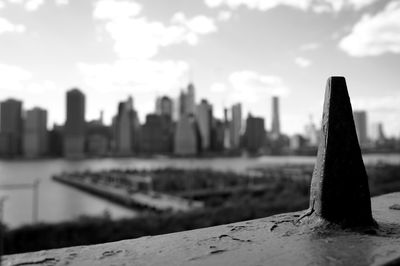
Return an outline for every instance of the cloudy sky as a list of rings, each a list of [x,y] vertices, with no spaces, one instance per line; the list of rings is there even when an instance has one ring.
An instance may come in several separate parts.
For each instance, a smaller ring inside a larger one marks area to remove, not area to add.
[[[248,112],[265,118],[268,129],[271,121],[270,95],[281,95],[282,128],[287,133],[301,132],[311,116],[319,124],[326,78],[333,75],[342,75],[346,77],[354,109],[367,109],[369,122],[383,121],[387,134],[400,136],[400,1],[372,0],[143,0],[0,0],[0,101],[10,96],[23,100],[25,109],[40,106],[49,110],[49,125],[55,122],[62,123],[65,118],[65,90],[77,86],[87,94],[87,119],[97,118],[101,109],[105,111],[106,123],[116,113],[118,101],[132,95],[143,123],[146,113],[153,111],[155,96],[166,94],[176,99],[181,88],[191,81],[195,84],[197,101],[205,97],[214,105],[215,115],[221,118],[223,107],[242,101],[246,117]]]

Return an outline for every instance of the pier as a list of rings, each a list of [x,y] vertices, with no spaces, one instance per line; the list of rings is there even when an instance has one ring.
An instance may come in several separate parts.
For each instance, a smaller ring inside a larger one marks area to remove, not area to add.
[[[147,209],[159,212],[183,212],[203,207],[203,203],[199,201],[190,200],[163,193],[153,191],[149,185],[146,190],[143,187],[141,192],[139,189],[143,183],[149,183],[149,178],[136,177],[136,180],[130,182],[122,185],[118,183],[109,181],[105,178],[100,178],[97,176],[78,174],[61,174],[59,175],[53,176],[53,180],[70,186],[100,197],[114,202],[130,208],[139,209]]]

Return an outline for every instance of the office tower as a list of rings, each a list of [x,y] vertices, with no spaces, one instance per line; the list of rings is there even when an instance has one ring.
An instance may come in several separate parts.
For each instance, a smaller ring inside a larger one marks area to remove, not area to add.
[[[381,123],[373,123],[371,127],[370,136],[371,140],[375,141],[376,142],[384,142],[386,139],[385,132],[384,134],[383,124]]]
[[[212,113],[212,106],[207,102],[208,101],[203,99],[199,105],[197,107],[196,117],[200,135],[201,141],[201,149],[205,151],[210,149],[211,141],[211,134],[212,118],[213,120]]]
[[[365,111],[354,111],[353,114],[356,130],[357,135],[360,146],[360,147],[364,147],[368,144],[367,125],[367,115]]]
[[[230,135],[231,147],[233,149],[238,149],[240,146],[240,141],[242,125],[242,110],[241,105],[242,104],[238,103],[234,105],[233,105],[231,111]]]
[[[171,120],[173,117],[173,104],[172,99],[166,96],[163,96],[160,100],[160,114],[169,117]]]
[[[70,158],[81,158],[84,156],[85,134],[85,96],[79,89],[75,88],[68,91],[66,95],[66,120],[64,128],[64,153],[65,157]]]
[[[175,132],[174,141],[174,154],[182,156],[189,155],[197,155],[198,145],[198,138],[196,130],[196,126],[193,119],[187,115],[182,115],[179,119],[177,123]]]
[[[219,152],[224,150],[224,146],[225,130],[226,129],[224,121],[222,121],[218,119],[213,119],[214,121],[211,132],[211,148],[214,152],[215,151]]]
[[[230,126],[231,128],[230,122],[228,118],[228,109],[226,108],[224,108],[224,142],[224,149],[230,149],[231,145],[230,134]]]
[[[170,117],[165,115],[150,114],[146,116],[146,121],[142,128],[141,149],[140,147],[141,152],[152,154],[164,154],[172,152],[172,122]]]
[[[155,108],[155,114],[156,114],[160,115],[161,113],[161,97],[156,97]]]
[[[195,100],[195,88],[193,84],[191,83],[190,83],[187,88],[186,101],[186,113],[190,115],[195,115],[195,107],[196,109]]]
[[[14,99],[9,99],[0,103],[0,156],[7,157],[12,157],[21,155],[22,145],[22,102]]]
[[[133,108],[133,100],[130,96],[127,101],[119,103],[118,112],[115,121],[115,126],[116,154],[124,156],[131,155],[133,151],[137,148],[138,138],[138,132],[139,124],[136,111]]]
[[[280,123],[279,104],[279,99],[277,96],[273,96],[275,97],[272,97],[272,118],[271,137],[274,139],[280,138],[279,137],[281,133],[280,130]]]
[[[107,155],[110,149],[110,144],[112,132],[111,133],[111,128],[103,124],[102,119],[102,115],[101,114],[100,119],[91,121],[87,123],[87,130],[86,134],[87,142],[87,155],[92,156],[99,157]]]
[[[48,151],[48,143],[47,120],[47,111],[43,109],[36,107],[26,112],[26,116],[24,124],[23,150],[24,157],[34,158],[45,155]]]
[[[64,127],[61,125],[54,124],[52,129],[49,131],[48,138],[48,152],[50,156],[59,157],[60,157],[64,154],[63,149],[63,137]]]
[[[180,118],[180,117],[188,114],[187,109],[187,103],[186,105],[187,99],[187,94],[182,90],[179,97],[179,112],[178,118]]]
[[[249,152],[254,153],[258,153],[262,149],[265,142],[265,137],[266,133],[265,131],[264,118],[254,117],[249,114],[249,115],[246,121],[246,127],[244,137],[244,141],[245,147]]]
[[[305,136],[308,141],[308,145],[310,146],[314,146],[314,147],[318,146],[319,142],[319,131],[316,126],[312,119],[312,117],[310,117],[310,121],[308,125],[305,126]]]

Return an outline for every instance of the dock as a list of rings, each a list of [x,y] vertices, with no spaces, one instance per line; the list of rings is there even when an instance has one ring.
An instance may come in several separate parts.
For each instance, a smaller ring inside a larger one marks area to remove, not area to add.
[[[80,174],[63,174],[52,176],[53,180],[89,193],[133,209],[148,209],[160,212],[184,212],[203,207],[204,206],[203,202],[185,199],[180,197],[173,196],[168,194],[151,191],[141,192],[143,191],[132,191],[130,187],[126,186],[114,186],[106,182],[95,181],[89,176],[83,176]]]

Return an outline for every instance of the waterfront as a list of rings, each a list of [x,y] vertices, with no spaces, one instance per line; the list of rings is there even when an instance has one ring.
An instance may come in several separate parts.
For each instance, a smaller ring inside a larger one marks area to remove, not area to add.
[[[39,195],[39,221],[48,222],[58,222],[73,219],[82,215],[100,215],[106,211],[114,218],[131,217],[135,215],[133,211],[77,190],[52,181],[50,176],[66,171],[74,171],[95,170],[119,168],[153,169],[166,167],[187,168],[208,168],[226,171],[244,171],[248,168],[280,164],[313,164],[316,157],[298,157],[294,156],[282,157],[274,157],[267,156],[256,158],[223,158],[201,159],[183,159],[157,158],[153,159],[131,158],[124,158],[90,159],[79,161],[69,161],[61,159],[30,161],[0,161],[0,184],[32,183],[35,179],[40,180]],[[8,195],[4,211],[4,221],[9,227],[14,227],[32,222],[32,190],[14,190],[12,191],[0,191],[2,195]],[[374,155],[370,154],[363,157],[366,164],[372,164],[380,161],[400,164],[400,155]]]

